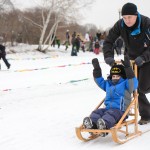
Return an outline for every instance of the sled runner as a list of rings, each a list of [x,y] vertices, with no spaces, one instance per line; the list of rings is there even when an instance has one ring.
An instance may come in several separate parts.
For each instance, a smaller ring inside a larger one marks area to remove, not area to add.
[[[141,135],[142,133],[143,132],[138,129],[138,94],[136,89],[133,94],[131,103],[130,104],[117,124],[113,127],[109,129],[102,130],[98,129],[88,129],[84,128],[83,123],[80,127],[76,127],[76,134],[79,139],[83,141],[87,141],[92,140],[98,137],[103,133],[108,133],[112,135],[112,137],[113,141],[117,143],[122,144],[130,140],[131,139]],[[137,67],[133,61],[132,63],[132,67],[134,71],[136,78],[137,76]],[[102,106],[104,99],[100,102],[100,103],[95,109],[95,110]],[[125,120],[125,119],[128,114],[128,119]],[[119,63],[118,61],[117,63]]]

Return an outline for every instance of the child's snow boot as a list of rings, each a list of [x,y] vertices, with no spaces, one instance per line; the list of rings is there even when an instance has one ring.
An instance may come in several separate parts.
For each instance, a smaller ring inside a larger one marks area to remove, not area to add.
[[[106,129],[106,125],[104,120],[100,118],[99,120],[98,118],[97,124],[97,128],[101,130]],[[107,133],[101,133],[100,136],[102,137],[104,137],[109,134]]]
[[[85,117],[83,121],[83,126],[87,129],[92,129],[93,126],[92,121],[90,118],[91,117]]]

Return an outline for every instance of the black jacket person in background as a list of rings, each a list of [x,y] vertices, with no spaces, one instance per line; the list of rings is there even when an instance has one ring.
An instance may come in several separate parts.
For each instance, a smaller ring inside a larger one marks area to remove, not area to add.
[[[122,8],[122,19],[118,20],[115,24],[110,30],[108,35],[105,40],[103,47],[104,57],[106,63],[110,65],[113,65],[114,61],[114,53],[112,49],[113,44],[118,37],[121,36],[124,41],[125,46],[125,50],[124,54],[128,55],[130,58],[130,60],[134,60],[136,64],[138,67],[138,77],[139,83],[138,90],[139,94],[138,98],[139,104],[139,110],[141,118],[141,119],[138,124],[146,124],[150,122],[150,104],[145,94],[150,93],[150,19],[147,17],[142,15],[137,11],[137,7],[135,4],[131,3],[126,3]]]
[[[6,57],[5,46],[4,46],[0,44],[0,60],[2,58],[7,67],[8,70],[10,68],[10,64],[7,60]],[[1,65],[0,67],[1,69]]]

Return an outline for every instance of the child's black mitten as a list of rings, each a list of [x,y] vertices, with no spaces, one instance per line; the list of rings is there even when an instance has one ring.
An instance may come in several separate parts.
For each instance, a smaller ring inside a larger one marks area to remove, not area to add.
[[[97,58],[93,58],[95,59],[92,59],[92,64],[94,68],[93,71],[93,77],[96,78],[103,76],[102,75],[101,70],[98,59]]]

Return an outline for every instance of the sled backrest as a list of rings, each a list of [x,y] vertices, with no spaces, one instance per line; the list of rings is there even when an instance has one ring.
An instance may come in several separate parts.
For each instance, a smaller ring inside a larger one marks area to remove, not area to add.
[[[117,124],[116,124],[115,128],[119,128],[125,124],[126,124],[127,129],[128,128],[128,124],[134,124],[134,128],[136,133],[138,130],[138,124],[137,126],[138,120],[138,95],[137,88],[133,93],[133,97],[130,104],[126,110],[124,114]],[[133,70],[136,77],[138,76],[137,65],[133,62],[135,61],[131,61],[131,65]],[[124,121],[124,120],[127,115],[129,116],[127,117],[133,116],[132,123],[131,120],[127,121]]]

